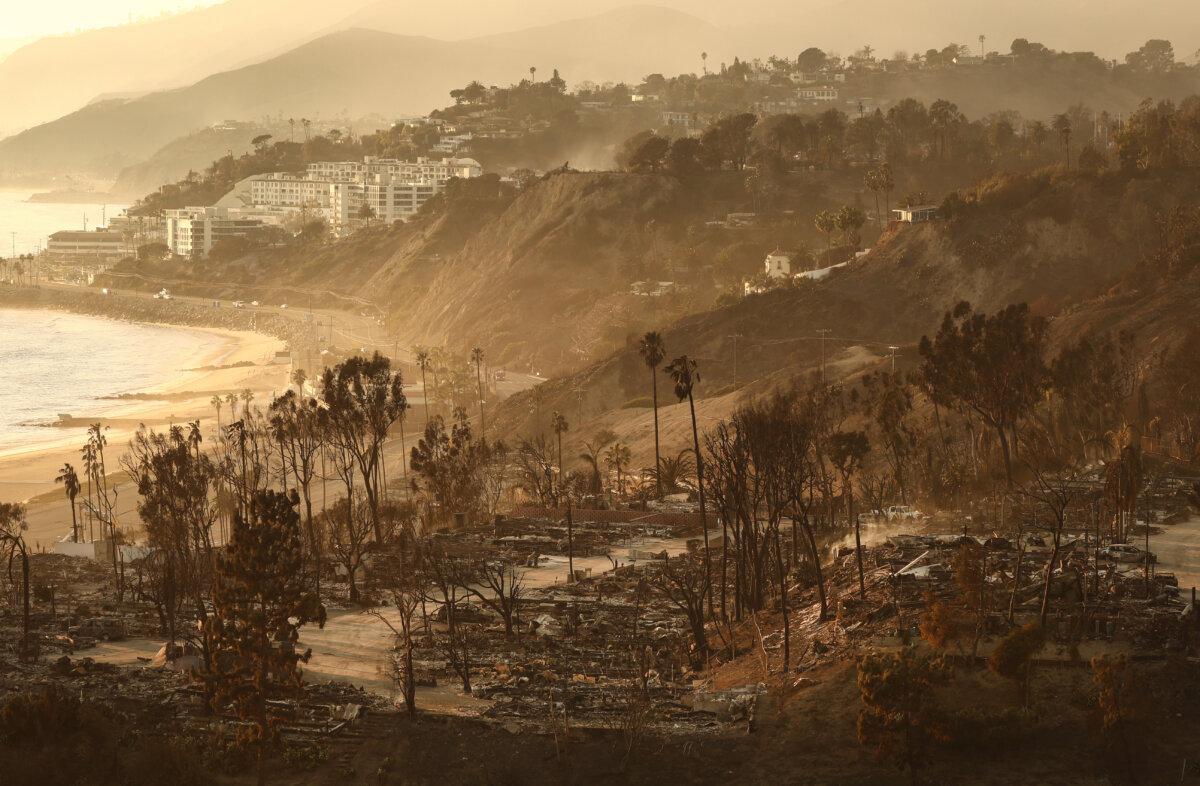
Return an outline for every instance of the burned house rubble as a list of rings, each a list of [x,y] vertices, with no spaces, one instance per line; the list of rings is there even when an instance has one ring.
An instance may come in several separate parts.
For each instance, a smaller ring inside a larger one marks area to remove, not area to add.
[[[700,621],[706,649],[701,653],[688,609],[667,589],[672,569],[703,563],[704,539],[699,515],[674,510],[666,521],[650,512],[573,510],[500,517],[485,526],[435,532],[426,539],[446,559],[507,570],[511,620],[478,571],[455,574],[453,591],[424,586],[414,619],[411,652],[417,711],[467,715],[498,729],[554,735],[563,729],[626,730],[632,726],[659,735],[741,735],[752,729],[779,686],[779,667],[790,635],[790,666],[783,678],[787,690],[804,690],[821,679],[821,668],[875,651],[927,645],[922,627],[933,603],[953,604],[964,621],[956,638],[940,644],[951,658],[984,658],[1006,631],[1046,610],[1047,643],[1038,660],[1083,665],[1094,653],[1117,652],[1157,659],[1169,652],[1195,656],[1198,631],[1191,591],[1151,560],[1133,562],[1107,538],[1090,531],[1068,532],[1056,548],[1043,534],[1000,535],[960,516],[874,521],[866,525],[861,592],[857,551],[842,538],[829,538],[824,571],[827,614],[822,618],[813,567],[801,556],[788,570],[786,630],[778,597],[757,614],[738,614],[714,587],[714,612]],[[105,566],[87,560],[38,553],[33,559],[37,590],[32,617],[39,657],[18,660],[19,604],[10,602],[0,617],[0,695],[55,684],[109,707],[146,733],[212,734],[230,719],[212,714],[203,679],[204,662],[194,641],[164,645],[155,611],[137,595],[137,566],[129,567],[130,599],[113,604]],[[397,692],[307,676],[302,693],[273,702],[282,738],[291,746],[337,758],[407,710]],[[365,619],[388,619],[391,576],[385,559],[365,563],[359,603],[345,601],[345,580],[329,573],[328,604]],[[385,649],[358,655],[396,684],[402,683],[406,650],[396,628],[379,623]],[[105,660],[119,646],[144,644],[132,666],[115,666]],[[719,520],[707,533],[714,573],[724,551]],[[1152,537],[1179,519],[1164,513],[1141,538]],[[964,586],[964,572],[978,577],[978,586]]]

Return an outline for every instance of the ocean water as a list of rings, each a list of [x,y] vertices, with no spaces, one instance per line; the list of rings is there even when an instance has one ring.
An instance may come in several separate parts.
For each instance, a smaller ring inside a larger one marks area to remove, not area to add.
[[[0,190],[0,257],[7,258],[14,254],[35,253],[45,247],[49,235],[60,230],[80,230],[86,228],[90,230],[103,225],[104,219],[119,216],[128,205],[36,203],[26,202],[34,191]]]
[[[59,412],[81,418],[103,414],[119,417],[131,404],[102,397],[145,390],[170,383],[179,370],[196,368],[221,347],[221,337],[187,329],[127,323],[109,319],[40,310],[0,309],[0,454],[27,447],[58,442],[72,433],[65,429],[44,427],[58,420]]]

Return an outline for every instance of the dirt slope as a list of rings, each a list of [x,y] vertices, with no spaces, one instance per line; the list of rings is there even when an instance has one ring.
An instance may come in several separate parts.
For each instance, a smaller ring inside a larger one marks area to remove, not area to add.
[[[669,358],[685,352],[698,360],[701,370],[701,419],[718,418],[737,402],[736,390],[759,391],[820,367],[822,344],[817,330],[830,330],[825,346],[831,376],[885,361],[889,345],[900,346],[901,363],[911,365],[920,336],[935,331],[944,312],[963,299],[988,312],[1014,302],[1028,302],[1038,313],[1053,317],[1054,335],[1066,337],[1106,329],[1137,328],[1143,341],[1165,340],[1187,320],[1182,316],[1194,303],[1183,290],[1169,289],[1155,293],[1111,291],[1133,269],[1156,237],[1155,216],[1178,204],[1200,204],[1200,184],[1184,173],[1175,178],[1046,174],[999,179],[980,185],[950,219],[924,225],[894,227],[866,256],[818,281],[749,297],[733,305],[684,318],[663,328]],[[648,410],[621,406],[650,392],[648,374],[632,344],[595,365],[542,386],[536,407],[525,393],[508,401],[497,418],[501,428],[515,434],[537,431],[536,411],[575,413],[575,440],[601,426],[614,428],[624,437],[634,437],[635,463],[653,448],[646,429],[632,426],[650,419]],[[665,429],[683,428],[686,407],[675,406],[662,413]],[[674,400],[660,376],[660,402]]]

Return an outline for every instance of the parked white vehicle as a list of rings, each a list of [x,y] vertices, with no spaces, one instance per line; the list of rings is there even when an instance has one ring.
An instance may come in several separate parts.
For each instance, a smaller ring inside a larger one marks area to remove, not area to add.
[[[885,509],[884,514],[888,520],[913,520],[926,518],[925,514],[908,505],[894,505]]]

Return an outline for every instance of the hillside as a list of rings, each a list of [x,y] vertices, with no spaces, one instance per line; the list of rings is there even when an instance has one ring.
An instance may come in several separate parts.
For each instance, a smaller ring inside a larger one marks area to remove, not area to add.
[[[705,307],[716,294],[651,298],[630,294],[631,275],[659,241],[647,228],[696,218],[705,209],[676,179],[664,176],[574,172],[551,175],[514,197],[511,193],[465,195],[404,225],[369,228],[350,237],[316,247],[267,248],[230,259],[216,257],[200,263],[122,263],[118,274],[144,276],[143,286],[171,285],[173,289],[228,297],[239,291],[260,293],[267,301],[348,296],[371,301],[389,314],[389,327],[410,343],[444,345],[457,352],[484,342],[494,364],[518,364],[545,372],[575,367],[620,345],[626,335],[695,309],[696,296]],[[664,237],[656,252],[666,255],[674,244]],[[470,188],[485,189],[482,180]]]
[[[1050,118],[1067,107],[1081,105],[1116,115],[1131,113],[1146,99],[1179,101],[1200,91],[1200,71],[1191,68],[1164,74],[1124,74],[1114,79],[1103,65],[1074,63],[1065,58],[1061,61],[1042,62],[1028,61],[989,63],[966,69],[951,68],[870,75],[861,79],[863,92],[884,100],[896,101],[911,97],[928,103],[941,99],[953,102],[969,117],[982,117],[999,110],[1013,110],[1030,119]]]
[[[899,346],[899,368],[914,368],[919,337],[935,331],[944,313],[962,299],[989,313],[1010,303],[1029,302],[1036,312],[1052,317],[1055,344],[1090,333],[1133,329],[1141,346],[1166,351],[1180,342],[1200,284],[1197,273],[1171,287],[1136,287],[1127,282],[1157,234],[1156,217],[1178,205],[1200,206],[1200,185],[1186,172],[1173,177],[1110,175],[1097,178],[1044,172],[1031,176],[997,178],[978,187],[953,219],[924,225],[895,227],[881,238],[870,254],[821,280],[745,298],[735,304],[686,317],[661,327],[669,358],[685,353],[697,359],[702,373],[702,417],[706,420],[726,415],[745,395],[820,369],[822,346],[817,330],[830,330],[825,349],[831,376],[840,376],[885,363],[891,345]],[[652,448],[652,421],[645,403],[625,410],[625,403],[648,396],[648,373],[632,345],[576,373],[549,381],[539,389],[539,410],[575,413],[572,445],[601,427],[614,429],[634,450],[635,466]],[[538,430],[527,394],[506,402],[496,421],[510,435]],[[664,444],[684,444],[688,426],[685,404],[663,410]],[[675,399],[660,385],[660,399],[672,405]]]
[[[214,161],[226,155],[240,156],[252,150],[251,139],[260,134],[269,134],[284,140],[290,130],[286,124],[263,125],[254,123],[236,123],[201,129],[194,133],[172,140],[144,160],[121,169],[109,192],[133,200],[157,190],[165,184],[174,182],[184,177],[188,171],[201,172]]]

